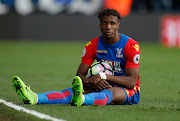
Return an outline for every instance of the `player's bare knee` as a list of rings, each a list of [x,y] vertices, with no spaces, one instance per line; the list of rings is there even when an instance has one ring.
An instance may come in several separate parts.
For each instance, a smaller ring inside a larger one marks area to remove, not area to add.
[[[123,103],[125,99],[125,95],[126,97],[124,90],[122,88],[118,87],[113,87],[108,90],[111,90],[113,94],[112,99],[111,105],[112,104],[118,105]]]

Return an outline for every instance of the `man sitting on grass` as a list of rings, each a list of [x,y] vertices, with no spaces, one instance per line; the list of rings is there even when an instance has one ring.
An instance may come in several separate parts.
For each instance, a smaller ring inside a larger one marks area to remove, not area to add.
[[[47,92],[39,94],[34,93],[30,88],[26,86],[23,82],[18,76],[14,76],[12,82],[13,82],[13,86],[16,91],[25,103],[32,104],[67,104],[71,103],[71,105],[79,106],[84,105],[103,105],[112,104],[121,105],[134,104],[138,104],[140,98],[139,73],[140,48],[137,42],[131,38],[121,33],[118,33],[118,29],[120,25],[119,20],[120,22],[121,16],[116,10],[107,8],[99,12],[98,17],[101,23],[99,24],[102,35],[91,40],[85,47],[82,56],[82,61],[78,68],[77,73],[73,80],[71,88],[68,88],[61,91],[55,91]],[[90,78],[86,77],[88,70],[93,62],[94,60],[101,61],[105,61],[109,63],[113,67],[114,75],[108,75],[104,73],[100,73]]]

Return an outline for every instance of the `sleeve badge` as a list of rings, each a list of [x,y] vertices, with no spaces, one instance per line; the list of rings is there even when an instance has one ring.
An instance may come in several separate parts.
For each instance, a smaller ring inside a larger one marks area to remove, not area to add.
[[[86,53],[86,48],[84,48],[82,55],[82,57],[84,57]]]
[[[140,56],[140,54],[136,54],[133,59],[133,61],[135,64],[139,64]]]

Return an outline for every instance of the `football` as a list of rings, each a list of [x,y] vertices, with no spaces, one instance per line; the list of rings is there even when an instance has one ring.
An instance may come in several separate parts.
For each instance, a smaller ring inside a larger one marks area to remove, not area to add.
[[[111,66],[106,62],[97,62],[93,64],[92,64],[88,71],[87,77],[89,78],[94,75],[96,75],[101,72],[102,72],[109,75],[113,75],[113,70]]]

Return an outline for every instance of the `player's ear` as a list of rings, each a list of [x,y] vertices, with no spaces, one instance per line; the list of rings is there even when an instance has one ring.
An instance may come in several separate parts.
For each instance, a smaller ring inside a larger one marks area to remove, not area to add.
[[[118,28],[116,29],[119,29],[120,25],[120,21],[118,24]]]

